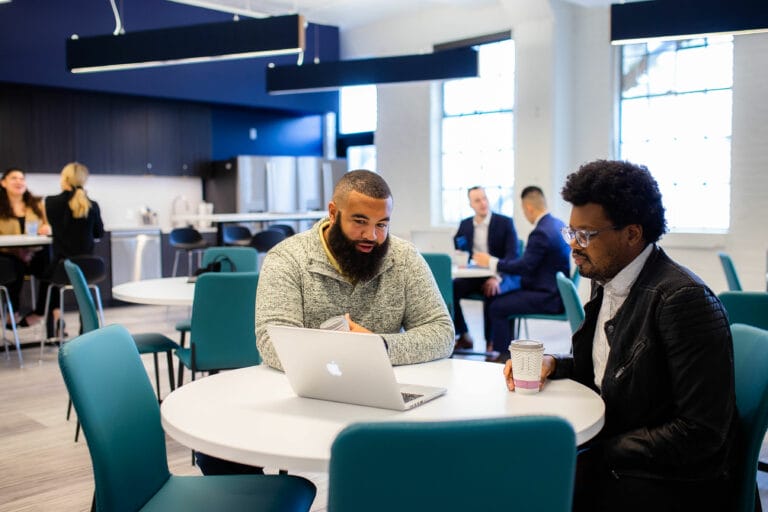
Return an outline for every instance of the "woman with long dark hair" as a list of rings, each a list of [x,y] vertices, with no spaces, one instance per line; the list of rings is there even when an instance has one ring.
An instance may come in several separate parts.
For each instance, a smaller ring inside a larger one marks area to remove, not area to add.
[[[17,168],[8,168],[0,179],[0,235],[9,235],[32,234],[49,235],[51,232],[41,198],[32,194],[27,188],[25,172]],[[17,319],[17,324],[22,327],[32,325],[40,321],[42,312],[36,311],[25,316],[21,315],[19,310],[20,294],[26,274],[40,276],[49,263],[49,253],[40,246],[35,247],[13,248],[0,248],[0,257],[9,259],[14,266],[16,277],[12,282],[6,284]]]

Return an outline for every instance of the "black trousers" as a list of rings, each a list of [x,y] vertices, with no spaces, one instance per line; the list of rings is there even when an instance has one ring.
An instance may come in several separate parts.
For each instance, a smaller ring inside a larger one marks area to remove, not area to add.
[[[619,512],[674,512],[716,510],[729,510],[733,494],[730,481],[723,479],[688,481],[635,477],[613,472],[604,465],[600,451],[592,449],[584,449],[578,454],[573,507],[574,512],[614,511]]]

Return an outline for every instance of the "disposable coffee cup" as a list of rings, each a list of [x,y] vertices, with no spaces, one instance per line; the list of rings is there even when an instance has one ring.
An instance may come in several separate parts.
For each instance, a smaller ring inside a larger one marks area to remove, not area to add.
[[[539,392],[544,346],[542,342],[531,340],[515,340],[510,343],[509,348],[515,387],[515,392],[526,394],[533,394]]]
[[[459,267],[464,267],[468,265],[470,256],[469,252],[465,251],[455,250],[452,258],[452,262],[454,266]]]

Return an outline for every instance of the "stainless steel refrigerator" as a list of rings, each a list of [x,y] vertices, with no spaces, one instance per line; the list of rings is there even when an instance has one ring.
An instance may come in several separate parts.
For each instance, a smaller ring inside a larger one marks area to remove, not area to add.
[[[332,196],[333,187],[338,180],[347,170],[346,159],[331,160],[318,157],[262,156],[238,156],[227,160],[213,162],[210,174],[204,181],[204,200],[214,204],[214,213],[244,213],[267,212],[286,213],[325,210]],[[293,223],[298,232],[311,226],[311,222],[302,221]]]

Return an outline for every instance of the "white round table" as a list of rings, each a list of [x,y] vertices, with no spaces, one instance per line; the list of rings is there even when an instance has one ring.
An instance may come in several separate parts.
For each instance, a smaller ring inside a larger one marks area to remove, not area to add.
[[[188,276],[181,277],[163,278],[129,282],[118,285],[112,288],[112,294],[114,298],[127,302],[149,305],[180,306],[191,306],[194,298],[194,283],[188,283]]]
[[[452,266],[452,278],[476,278],[489,277],[495,274],[487,267],[465,266]]]
[[[204,453],[244,464],[298,471],[325,472],[328,468],[331,444],[342,429],[353,422],[378,421],[432,421],[526,415],[557,415],[565,418],[574,426],[578,443],[582,444],[597,434],[603,425],[604,405],[600,397],[590,389],[570,380],[549,381],[540,393],[528,395],[508,391],[504,383],[501,365],[469,360],[446,359],[428,363],[394,367],[399,382],[447,387],[445,395],[408,411],[402,412],[298,397],[292,391],[284,374],[264,365],[224,372],[189,383],[177,389],[164,399],[161,408],[163,427],[168,434],[181,443]]]

